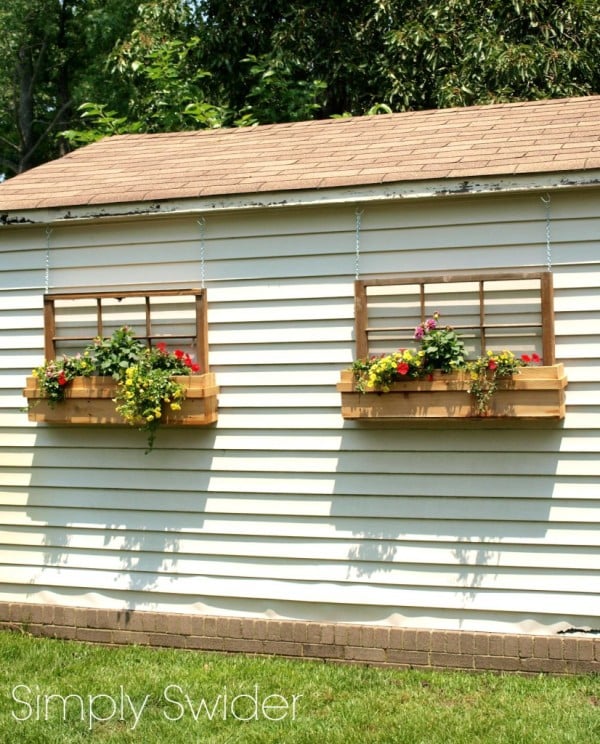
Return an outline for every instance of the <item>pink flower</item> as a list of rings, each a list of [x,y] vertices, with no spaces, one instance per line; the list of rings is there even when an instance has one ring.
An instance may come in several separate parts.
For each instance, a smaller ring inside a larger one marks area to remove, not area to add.
[[[414,339],[419,340],[423,338],[425,331],[423,327],[424,326],[417,326],[415,329],[414,335]]]
[[[425,327],[427,331],[434,330],[437,326],[437,324],[436,319],[432,318],[428,319],[427,319],[425,323]]]

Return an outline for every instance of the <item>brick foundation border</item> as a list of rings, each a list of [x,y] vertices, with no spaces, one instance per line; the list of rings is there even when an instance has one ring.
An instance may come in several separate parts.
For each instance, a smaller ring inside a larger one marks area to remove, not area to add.
[[[413,629],[356,624],[190,615],[128,610],[106,610],[26,603],[0,603],[0,630],[21,630],[35,636],[117,645],[132,644],[209,651],[244,653],[405,668],[433,668],[526,673],[585,674],[600,672],[600,637],[564,635],[547,636],[501,633]]]

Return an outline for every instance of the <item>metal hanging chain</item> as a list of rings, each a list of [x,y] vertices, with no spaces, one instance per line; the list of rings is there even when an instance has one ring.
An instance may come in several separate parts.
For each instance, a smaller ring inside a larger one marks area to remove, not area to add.
[[[50,275],[50,237],[52,233],[52,228],[47,227],[45,232],[46,236],[45,264],[45,270],[44,291],[45,295],[49,293]]]
[[[551,204],[551,198],[548,193],[545,197],[540,197],[545,207],[545,221],[546,243],[546,267],[548,272],[552,272],[552,256],[551,233],[551,214],[550,210]]]
[[[360,269],[360,233],[362,221],[363,210],[356,208],[355,215],[355,277],[357,281],[359,279]]]
[[[205,249],[206,227],[206,221],[205,217],[201,217],[201,218],[197,220],[200,230],[200,270],[201,288],[204,289],[205,287]]]

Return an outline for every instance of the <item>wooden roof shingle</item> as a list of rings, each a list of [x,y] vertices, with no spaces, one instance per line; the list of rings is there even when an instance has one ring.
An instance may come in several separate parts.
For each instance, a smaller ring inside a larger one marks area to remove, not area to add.
[[[503,104],[257,126],[159,134],[124,135],[107,138],[17,176],[0,185],[0,211],[43,208],[128,203],[286,191],[398,183],[416,181],[590,170],[600,168],[600,96]]]

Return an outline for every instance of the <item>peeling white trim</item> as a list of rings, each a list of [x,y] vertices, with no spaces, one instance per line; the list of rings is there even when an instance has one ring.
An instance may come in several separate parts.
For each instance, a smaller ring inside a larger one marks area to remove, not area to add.
[[[98,219],[109,220],[134,219],[141,216],[160,217],[191,214],[196,215],[227,211],[284,208],[304,206],[354,205],[358,204],[443,197],[522,193],[553,190],[562,190],[600,186],[600,169],[582,171],[526,175],[499,178],[494,177],[446,179],[336,188],[263,192],[231,196],[214,196],[173,200],[153,200],[137,202],[23,210],[0,210],[0,226],[34,226],[76,222],[91,222]]]

